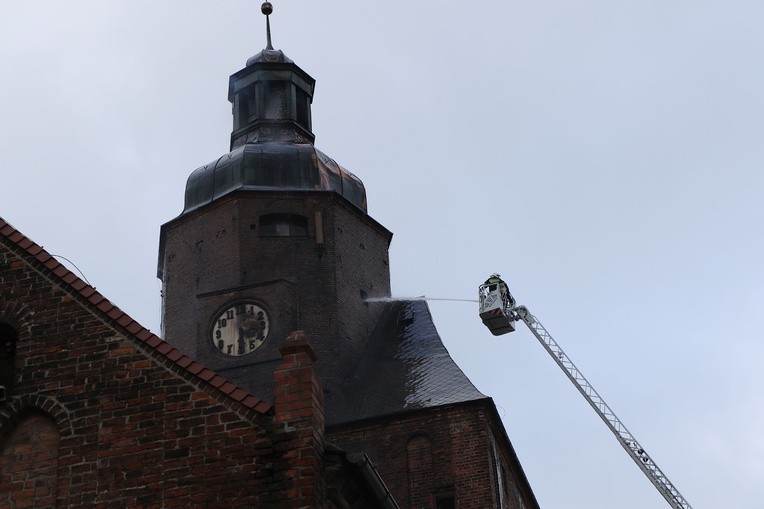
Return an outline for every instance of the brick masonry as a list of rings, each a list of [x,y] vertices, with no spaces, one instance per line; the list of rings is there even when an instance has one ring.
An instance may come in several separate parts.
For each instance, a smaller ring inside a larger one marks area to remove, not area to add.
[[[3,475],[0,479],[0,506],[21,508],[28,507],[54,507],[56,503],[57,471],[60,436],[55,424],[50,417],[42,413],[30,412],[21,421],[18,426],[18,431],[9,436],[0,455],[0,471]]]
[[[0,507],[52,507],[54,499],[59,507],[322,507],[325,494],[322,393],[312,365],[315,357],[304,334],[293,334],[284,342],[282,363],[273,375],[277,396],[274,410],[241,404],[249,397],[240,389],[225,393],[227,381],[219,388],[194,374],[202,369],[185,369],[158,350],[147,347],[140,339],[124,331],[47,268],[0,241],[0,321],[19,331],[15,355],[15,383],[8,402],[0,403]]]
[[[383,479],[401,507],[420,508],[433,508],[437,498],[452,496],[458,509],[500,507],[507,509],[528,509],[538,507],[509,442],[497,424],[493,402],[487,400],[410,412],[348,425],[329,427],[327,431],[328,440],[347,451],[364,451],[378,467]]]
[[[316,356],[303,331],[297,331],[289,336],[281,348],[282,360],[274,375],[275,389],[274,393],[275,423],[283,435],[284,440],[279,442],[279,447],[283,448],[285,463],[285,475],[293,480],[285,496],[297,507],[320,507],[325,497],[325,484],[322,476],[324,440],[323,394],[313,366]]]
[[[281,342],[295,329],[304,329],[311,334],[318,357],[317,368],[326,385],[332,386],[348,374],[354,363],[345,361],[358,357],[378,320],[379,306],[368,306],[362,296],[390,296],[388,247],[393,234],[337,194],[329,192],[259,192],[232,193],[211,204],[168,222],[162,228],[158,274],[163,282],[164,337],[171,344],[213,369],[228,369],[260,364],[278,359]],[[271,317],[272,330],[264,344],[251,354],[237,358],[224,355],[216,350],[209,337],[212,322],[220,308],[238,299],[250,299],[262,304]],[[275,213],[300,215],[308,220],[307,236],[260,237],[257,224],[262,215]],[[315,219],[320,216],[323,241],[320,245]]]

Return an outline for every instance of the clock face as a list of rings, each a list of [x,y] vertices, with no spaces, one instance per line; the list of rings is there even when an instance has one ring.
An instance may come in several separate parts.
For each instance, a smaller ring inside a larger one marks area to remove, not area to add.
[[[232,356],[240,356],[251,352],[258,348],[265,340],[269,332],[269,319],[265,310],[256,303],[251,301],[239,301],[231,304],[219,313],[212,325],[211,340],[214,346],[224,354]]]

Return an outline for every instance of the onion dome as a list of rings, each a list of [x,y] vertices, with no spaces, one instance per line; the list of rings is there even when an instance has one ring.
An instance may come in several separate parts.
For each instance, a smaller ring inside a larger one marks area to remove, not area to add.
[[[245,67],[230,77],[228,97],[233,106],[233,130],[231,136],[230,152],[194,171],[187,180],[183,214],[190,212],[227,194],[239,190],[256,192],[277,190],[298,191],[331,191],[337,193],[366,213],[366,193],[361,181],[315,147],[311,123],[311,109],[315,80],[299,67],[280,50],[273,50],[270,39],[270,25],[268,20],[268,46],[248,59]],[[263,11],[267,16],[272,11],[270,6],[267,11],[265,2]]]

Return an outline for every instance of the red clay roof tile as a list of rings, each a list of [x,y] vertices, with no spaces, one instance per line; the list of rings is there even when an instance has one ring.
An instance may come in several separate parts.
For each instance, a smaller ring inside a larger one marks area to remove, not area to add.
[[[240,388],[236,388],[230,395],[231,397],[237,401],[241,401],[242,400],[247,396],[247,392]]]
[[[117,323],[123,327],[125,327],[133,321],[131,317],[128,315],[123,313],[122,316],[117,319]]]
[[[190,357],[184,355],[177,361],[176,362],[181,368],[185,368],[189,366],[193,361]]]
[[[142,330],[135,334],[136,337],[142,341],[146,341],[153,336],[155,336],[147,329],[143,328]]]
[[[62,280],[68,284],[70,284],[77,280],[77,276],[75,275],[70,271],[68,271],[62,278]]]
[[[260,402],[260,400],[252,395],[247,395],[241,402],[243,405],[249,408],[252,408]]]
[[[83,297],[88,298],[93,295],[97,293],[95,289],[94,288],[87,285],[86,285],[80,290],[79,291],[80,293]]]
[[[70,272],[65,266],[61,265],[60,265],[54,269],[53,273],[60,277],[62,277]]]
[[[117,306],[113,306],[111,310],[107,312],[108,316],[113,319],[116,320],[123,316],[124,316],[124,312],[119,308]]]
[[[217,375],[210,380],[210,384],[214,386],[215,387],[219,387],[223,385],[226,381],[227,380],[222,377],[218,375]]]
[[[221,385],[219,389],[226,394],[230,395],[233,391],[237,389],[237,387],[230,382],[226,381],[223,385]]]
[[[79,292],[85,288],[89,286],[88,285],[78,278],[78,279],[74,281],[71,285],[74,290],[78,292]]]
[[[174,348],[165,342],[162,342],[161,344],[156,347],[155,347],[158,352],[164,355],[168,354]]]
[[[261,402],[254,406],[254,409],[259,412],[264,414],[268,412],[271,408],[270,404],[264,401],[259,401]]]
[[[173,349],[166,355],[168,359],[169,359],[174,362],[181,358],[182,356],[181,352],[176,349]]]
[[[126,329],[129,333],[134,335],[138,332],[144,328],[137,322],[133,321],[128,325],[124,327],[126,328]]]
[[[99,293],[98,295],[102,298],[98,302],[96,306],[98,309],[105,313],[111,310],[114,306],[110,301],[104,298]],[[93,299],[97,299],[95,295],[89,300],[93,303]]]
[[[163,341],[155,335],[146,340],[146,344],[151,347],[155,348],[160,345]]]
[[[188,366],[187,370],[193,374],[195,375],[199,373],[205,367],[200,363],[196,361],[195,361],[190,365]]]
[[[217,375],[212,371],[206,368],[199,372],[197,376],[198,376],[205,381],[208,381],[212,379],[212,378]]]

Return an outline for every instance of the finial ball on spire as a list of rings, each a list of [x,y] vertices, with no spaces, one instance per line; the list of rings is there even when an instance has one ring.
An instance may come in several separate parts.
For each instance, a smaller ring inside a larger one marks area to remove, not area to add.
[[[269,15],[273,12],[273,7],[271,3],[269,2],[264,2],[261,7],[261,11],[264,15],[268,16]]]

